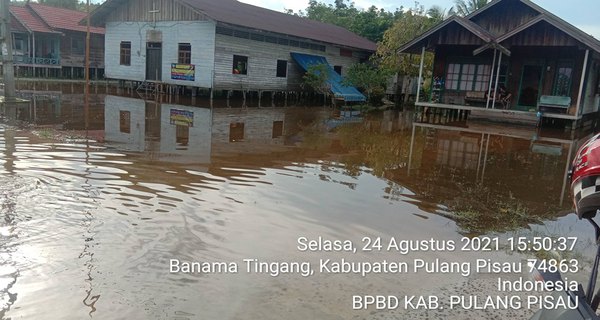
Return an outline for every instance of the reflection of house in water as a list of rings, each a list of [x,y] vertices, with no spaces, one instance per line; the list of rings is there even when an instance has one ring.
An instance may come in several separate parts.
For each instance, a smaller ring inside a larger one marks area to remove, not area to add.
[[[288,130],[285,125],[286,109],[282,108],[267,108],[253,109],[243,108],[235,109],[228,108],[224,109],[213,109],[213,133],[212,138],[213,148],[215,153],[259,153],[263,151],[272,151],[281,148],[284,144],[284,130]]]
[[[89,96],[89,108],[86,113],[85,106],[84,95],[81,93],[66,93],[62,91],[55,91],[51,90],[43,91],[25,89],[18,92],[19,97],[29,100],[28,104],[19,107],[19,119],[31,122],[37,125],[51,125],[57,129],[70,130],[81,130],[96,131],[89,134],[100,141],[104,127],[104,114],[103,110],[104,94],[95,93]]]
[[[104,121],[105,125],[105,139],[107,143],[123,150],[149,153],[152,159],[185,163],[211,163],[211,156],[242,155],[268,153],[287,150],[286,139],[299,130],[299,124],[318,119],[320,112],[312,113],[308,119],[305,113],[292,108],[232,108],[212,109],[162,103],[151,101],[107,95],[105,99]]]
[[[419,194],[437,194],[437,197],[450,199],[458,187],[473,186],[499,194],[509,195],[522,200],[563,206],[564,202],[569,162],[578,147],[584,139],[559,138],[543,135],[533,129],[516,127],[512,128],[487,124],[471,124],[467,127],[458,127],[421,123],[415,123],[412,134],[407,183],[403,183]]]
[[[158,104],[158,102],[107,95],[105,101],[105,139],[108,144],[112,144],[120,149],[141,152],[149,152],[153,160],[169,161],[185,163],[209,163],[211,151],[211,129],[212,117],[210,109],[171,104]]]

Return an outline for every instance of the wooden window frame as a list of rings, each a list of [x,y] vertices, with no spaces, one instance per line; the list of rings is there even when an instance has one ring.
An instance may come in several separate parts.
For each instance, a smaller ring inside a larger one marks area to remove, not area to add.
[[[120,46],[120,65],[130,66],[131,64],[131,42],[129,41],[121,41]]]
[[[190,43],[179,43],[178,46],[178,63],[181,64],[191,64],[191,58],[192,48]]]

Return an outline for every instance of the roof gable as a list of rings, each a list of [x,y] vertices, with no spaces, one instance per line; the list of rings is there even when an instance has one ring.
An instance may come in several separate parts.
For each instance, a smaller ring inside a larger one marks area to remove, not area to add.
[[[421,47],[428,47],[428,43],[427,38],[432,37],[439,39],[445,39],[445,41],[449,41],[448,37],[443,34],[444,30],[455,26],[459,26],[463,30],[472,34],[471,40],[469,44],[476,45],[482,45],[490,42],[495,38],[488,31],[468,20],[456,15],[454,15],[430,29],[418,38],[416,38],[402,46],[398,51],[403,52],[418,53]]]
[[[600,41],[544,9],[535,4],[529,0],[494,0],[482,8],[474,12],[466,17],[470,22],[477,25],[482,29],[486,30],[491,36],[490,44],[498,44],[524,31],[537,25],[539,22],[544,21],[560,31],[560,33],[554,33],[558,39],[563,38],[561,34],[565,34],[573,40],[599,53],[600,53]],[[404,52],[415,53],[419,48],[415,45],[426,43],[434,33],[448,27],[447,21],[453,18],[449,18],[410,42],[402,46],[399,52]],[[555,45],[561,45],[557,39],[552,39]],[[563,41],[563,45],[571,41]],[[521,10],[514,10],[520,6]]]
[[[51,33],[55,33],[46,23],[25,7],[19,6],[10,6],[10,12],[15,19],[26,29],[30,32]]]
[[[87,13],[75,10],[55,7],[34,3],[28,3],[25,8],[29,8],[38,16],[50,27],[54,29],[84,32],[87,30],[85,25],[80,25],[79,22],[86,19]],[[96,27],[90,27],[90,32],[97,34],[104,34],[104,28]]]

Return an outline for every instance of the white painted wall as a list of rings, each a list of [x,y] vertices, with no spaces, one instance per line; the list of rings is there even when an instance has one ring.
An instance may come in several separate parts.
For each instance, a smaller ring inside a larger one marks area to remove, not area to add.
[[[148,30],[162,30],[162,79],[164,83],[208,88],[212,88],[212,82],[214,66],[215,38],[215,23],[206,21],[172,21],[168,22],[156,22],[156,29],[151,22],[111,22],[106,24],[105,47],[105,74],[106,78],[139,81],[145,80],[146,64],[146,36]],[[171,63],[177,63],[178,57],[178,43],[190,43],[192,47],[191,63],[195,65],[195,81],[171,80]],[[131,41],[131,66],[120,66],[120,41]]]
[[[168,155],[175,155],[179,156],[177,162],[194,163],[210,163],[211,152],[212,114],[210,108],[202,108],[189,106],[170,104],[161,104],[161,132],[160,153],[164,155],[160,158],[163,158]],[[188,145],[184,147],[179,146],[176,142],[176,125],[170,123],[170,113],[171,109],[183,110],[193,112],[193,126],[189,127],[189,138]]]
[[[105,98],[104,118],[105,124],[105,139],[108,144],[115,145],[120,149],[141,152],[145,150],[145,105],[144,100],[107,95]],[[130,133],[126,133],[120,132],[120,111],[130,111]]]

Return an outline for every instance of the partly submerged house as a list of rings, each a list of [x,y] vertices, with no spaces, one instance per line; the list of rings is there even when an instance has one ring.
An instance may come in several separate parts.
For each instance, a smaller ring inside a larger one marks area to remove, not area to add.
[[[92,24],[106,27],[106,77],[140,83],[160,83],[169,85],[222,90],[259,91],[282,91],[299,90],[305,68],[314,63],[327,63],[331,73],[343,74],[350,65],[367,59],[377,49],[374,43],[340,27],[270,10],[231,0],[167,0],[155,1],[131,0],[108,0],[92,13]],[[360,100],[365,98],[353,88],[338,87],[339,77],[330,77],[331,88],[337,96],[349,100]]]
[[[29,2],[22,6],[10,6],[11,24],[11,29],[13,37],[13,50],[14,62],[20,73],[24,75],[83,78],[85,65],[85,42],[87,27],[78,23],[87,16],[85,12],[49,6]],[[102,76],[104,65],[104,28],[90,27],[90,67],[93,77]]]
[[[600,101],[600,41],[587,34],[528,0],[494,0],[484,7],[466,17],[452,16],[400,48],[399,52],[425,55],[426,50],[435,54],[430,90],[425,95],[422,88],[416,104],[421,107],[468,110],[474,115],[490,119],[501,118],[507,121],[537,123],[539,117],[545,120],[565,119],[575,126],[583,125],[584,121],[596,118]],[[424,74],[421,68],[421,79]]]

